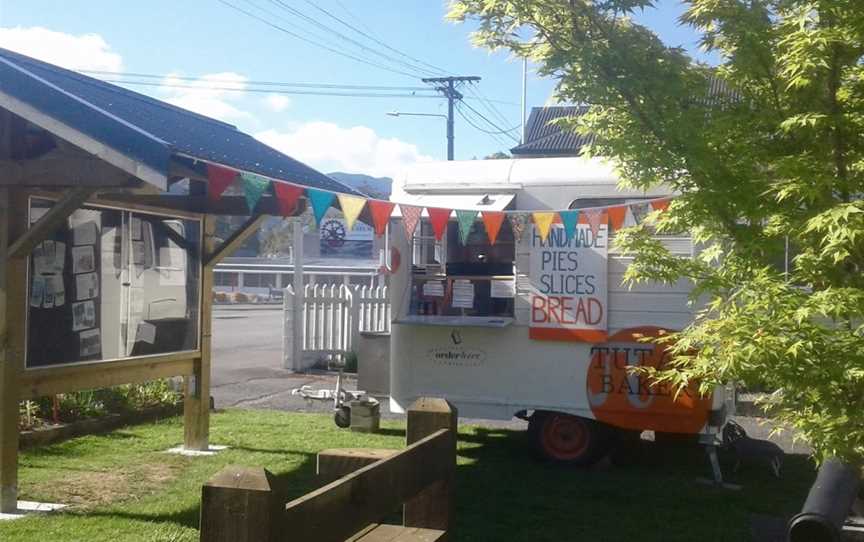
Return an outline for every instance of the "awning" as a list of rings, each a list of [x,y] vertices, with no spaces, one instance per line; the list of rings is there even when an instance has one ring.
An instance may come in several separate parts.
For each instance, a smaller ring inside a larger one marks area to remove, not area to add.
[[[515,198],[515,194],[499,194],[461,194],[453,195],[431,194],[400,194],[396,203],[423,207],[485,211],[500,211],[506,209]],[[401,217],[397,204],[393,216]],[[427,216],[425,210],[423,216]]]

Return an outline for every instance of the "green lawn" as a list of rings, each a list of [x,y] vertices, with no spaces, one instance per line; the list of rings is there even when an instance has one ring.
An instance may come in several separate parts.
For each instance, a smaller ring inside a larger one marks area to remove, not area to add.
[[[695,482],[709,471],[700,450],[665,451],[645,445],[635,465],[584,470],[555,467],[534,461],[528,453],[522,432],[465,426],[460,429],[459,462],[457,477],[457,540],[589,542],[624,541],[745,541],[749,514],[788,514],[798,511],[815,473],[804,456],[787,456],[783,480],[774,480],[764,467],[751,467],[740,475],[743,491],[718,490]],[[402,447],[404,438],[404,424],[386,422],[380,435],[363,435],[336,428],[328,415],[232,410],[212,416],[212,443],[231,445],[231,449],[209,458],[188,458],[160,453],[182,441],[182,420],[172,419],[157,424],[131,427],[102,436],[85,437],[21,454],[20,495],[22,499],[74,504],[68,512],[0,523],[0,541],[197,541],[200,484],[227,464],[262,465],[278,476],[288,497],[298,496],[315,487],[315,452],[327,447]]]

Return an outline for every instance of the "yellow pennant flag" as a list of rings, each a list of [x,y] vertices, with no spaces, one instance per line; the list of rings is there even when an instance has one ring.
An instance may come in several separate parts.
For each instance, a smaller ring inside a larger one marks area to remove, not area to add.
[[[548,237],[549,233],[556,214],[555,212],[533,212],[532,214],[534,223],[540,237],[544,242]]]
[[[342,194],[338,194],[338,200],[345,219],[347,228],[349,231],[353,229],[354,223],[362,211],[366,203],[366,199],[361,197],[353,196]]]

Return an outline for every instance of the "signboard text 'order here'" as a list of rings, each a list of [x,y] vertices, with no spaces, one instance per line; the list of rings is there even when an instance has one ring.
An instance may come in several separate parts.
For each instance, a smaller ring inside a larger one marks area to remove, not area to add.
[[[608,230],[606,225],[600,225],[595,234],[587,224],[579,224],[572,236],[568,239],[562,226],[556,225],[552,227],[547,240],[543,241],[535,230],[530,238],[530,278],[531,284],[530,307],[530,337],[534,339],[592,342],[604,342],[607,336],[607,266]]]

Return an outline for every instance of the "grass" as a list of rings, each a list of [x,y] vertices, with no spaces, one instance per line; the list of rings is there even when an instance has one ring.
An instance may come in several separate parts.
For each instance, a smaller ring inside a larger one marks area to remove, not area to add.
[[[632,466],[588,469],[567,469],[534,461],[529,454],[523,432],[467,426],[460,429],[457,481],[457,541],[563,541],[584,542],[644,541],[746,541],[749,514],[787,515],[799,510],[815,472],[804,456],[787,456],[783,480],[771,478],[767,468],[753,467],[743,471],[738,481],[745,489],[735,492],[699,485],[695,478],[709,474],[706,463],[699,449],[663,450],[646,443]],[[182,440],[181,419],[123,429],[106,435],[84,437],[43,448],[23,452],[20,461],[20,498],[73,504],[67,512],[0,523],[0,541],[197,541],[200,485],[227,464],[260,465],[276,474],[288,499],[298,496],[318,486],[314,473],[315,454],[324,447],[403,447],[404,424],[386,421],[379,435],[356,434],[336,428],[328,415],[231,410],[212,416],[211,442],[232,446],[214,457],[189,458],[161,453]]]

